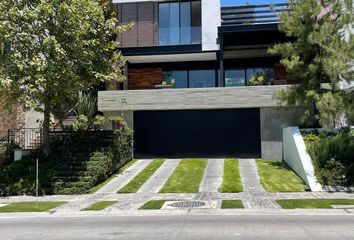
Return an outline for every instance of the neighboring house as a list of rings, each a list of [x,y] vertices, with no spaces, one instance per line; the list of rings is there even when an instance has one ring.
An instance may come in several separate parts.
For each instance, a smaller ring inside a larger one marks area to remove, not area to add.
[[[298,120],[304,111],[302,107],[293,107],[288,109],[280,108],[277,101],[273,99],[273,94],[293,83],[287,80],[285,70],[279,63],[279,57],[267,55],[267,48],[278,42],[285,40],[285,36],[278,31],[276,14],[283,9],[285,5],[274,5],[271,9],[268,5],[221,7],[219,0],[183,1],[170,1],[112,0],[117,6],[120,23],[134,23],[134,27],[118,37],[123,54],[128,61],[126,72],[128,80],[116,87],[110,85],[106,91],[100,91],[98,95],[98,107],[106,116],[122,114],[128,123],[134,130],[136,156],[186,157],[190,156],[199,157],[209,156],[222,157],[260,157],[270,159],[282,159],[282,128],[298,124]]]

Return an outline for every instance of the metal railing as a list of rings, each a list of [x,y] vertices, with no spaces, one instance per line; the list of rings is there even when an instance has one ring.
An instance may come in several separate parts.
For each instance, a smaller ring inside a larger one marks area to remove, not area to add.
[[[8,135],[2,138],[2,143],[9,143],[18,145],[21,149],[35,149],[39,147],[41,145],[42,141],[42,129],[36,128],[26,128],[22,129],[8,129]]]
[[[281,3],[279,4],[273,4],[251,5],[234,6],[226,7],[222,7],[221,10],[222,25],[245,25],[249,24],[251,25],[256,24],[277,23],[279,19],[279,13],[283,11],[289,11],[288,4],[286,3]]]

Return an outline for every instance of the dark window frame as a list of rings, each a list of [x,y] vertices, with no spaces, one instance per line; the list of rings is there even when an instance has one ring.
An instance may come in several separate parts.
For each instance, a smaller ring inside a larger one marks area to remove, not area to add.
[[[221,87],[219,86],[218,85],[218,80],[219,76],[218,75],[218,70],[220,69],[214,68],[200,68],[182,69],[170,69],[166,68],[168,69],[162,69],[162,72],[175,72],[179,71],[182,72],[186,72],[187,74],[187,88],[192,88],[190,84],[190,71],[201,71],[205,70],[214,71],[215,83],[214,87]],[[162,79],[163,81],[165,80],[163,79]]]

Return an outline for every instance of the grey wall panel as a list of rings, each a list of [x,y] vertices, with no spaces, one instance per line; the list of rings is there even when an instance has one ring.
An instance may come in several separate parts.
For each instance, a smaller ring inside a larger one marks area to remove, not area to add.
[[[102,91],[98,93],[98,105],[99,111],[117,111],[121,110],[121,106],[120,102],[123,97],[126,101],[128,103],[123,105],[123,110],[172,110],[195,109],[218,109],[241,108],[274,107],[278,106],[278,101],[273,98],[275,92],[288,87],[286,84],[281,86],[263,86],[241,87],[219,88],[170,89],[148,90]]]

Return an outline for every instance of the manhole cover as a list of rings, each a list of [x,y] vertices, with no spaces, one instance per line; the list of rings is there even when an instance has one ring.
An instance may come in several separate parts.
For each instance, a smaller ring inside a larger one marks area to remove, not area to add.
[[[205,205],[205,203],[200,201],[184,201],[180,202],[175,202],[171,204],[168,205],[176,208],[190,208],[201,207]]]

